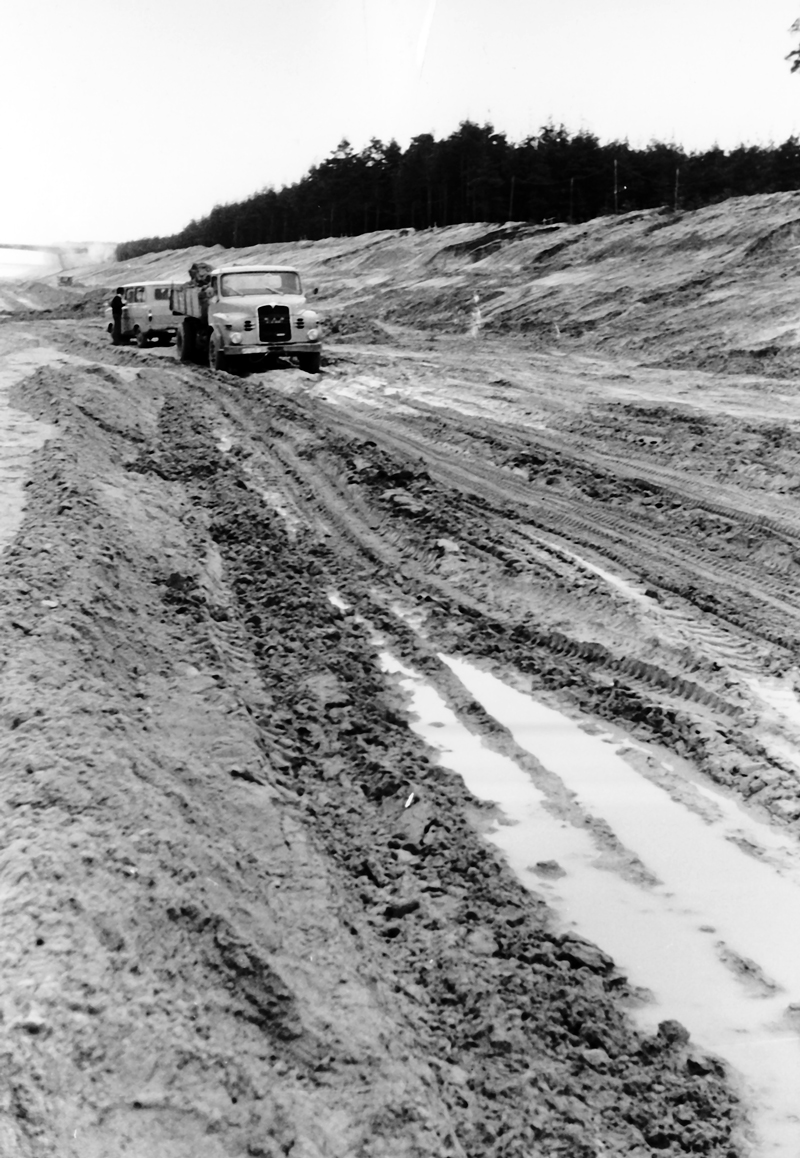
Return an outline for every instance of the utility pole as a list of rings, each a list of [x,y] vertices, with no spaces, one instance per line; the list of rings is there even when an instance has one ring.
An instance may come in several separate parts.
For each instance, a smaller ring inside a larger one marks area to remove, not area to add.
[[[614,160],[614,211],[616,215],[618,212],[618,162],[616,158]]]
[[[676,166],[675,174],[674,197],[674,211],[678,211],[679,197],[679,182],[680,166]]]
[[[572,225],[573,221],[574,187],[574,176],[570,176],[570,183],[569,206],[569,223]]]

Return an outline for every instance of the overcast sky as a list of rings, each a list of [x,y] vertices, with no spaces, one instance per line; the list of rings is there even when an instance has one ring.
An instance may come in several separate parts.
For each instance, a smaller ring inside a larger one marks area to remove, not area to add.
[[[406,145],[418,133],[447,137],[464,119],[491,123],[516,143],[549,122],[642,146],[653,139],[675,142],[690,150],[782,141],[800,132],[800,73],[792,76],[785,56],[800,40],[788,30],[800,11],[800,0],[127,0],[0,0],[0,107],[3,111],[3,179],[0,183],[0,242],[116,241],[175,232],[219,203],[240,199],[264,187],[291,184],[328,156],[345,136],[358,151],[373,137]]]

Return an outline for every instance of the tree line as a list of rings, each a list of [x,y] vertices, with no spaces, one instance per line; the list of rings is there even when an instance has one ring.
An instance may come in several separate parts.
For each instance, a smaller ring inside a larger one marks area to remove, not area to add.
[[[448,137],[437,141],[430,133],[414,137],[405,151],[393,140],[386,144],[375,138],[358,153],[343,139],[331,155],[294,184],[279,189],[267,188],[238,202],[219,205],[172,236],[143,238],[122,243],[115,250],[119,261],[151,252],[197,245],[230,247],[354,235],[384,229],[425,228],[471,222],[544,221],[579,222],[603,215],[665,206],[689,210],[737,196],[800,189],[800,140],[793,136],[779,146],[740,146],[727,152],[716,145],[703,152],[687,152],[678,145],[654,141],[639,150],[619,141],[603,144],[591,132],[572,133],[551,124],[516,144],[492,126],[465,121]]]

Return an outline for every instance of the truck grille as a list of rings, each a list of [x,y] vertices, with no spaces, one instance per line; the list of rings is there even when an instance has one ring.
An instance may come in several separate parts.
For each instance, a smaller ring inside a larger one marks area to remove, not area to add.
[[[281,305],[266,305],[258,307],[259,341],[266,342],[289,341],[291,337],[290,314],[288,307]]]

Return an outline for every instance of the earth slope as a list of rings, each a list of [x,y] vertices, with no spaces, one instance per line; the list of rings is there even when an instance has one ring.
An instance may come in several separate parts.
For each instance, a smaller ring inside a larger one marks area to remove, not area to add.
[[[577,717],[611,723],[680,757],[789,831],[800,825],[795,720],[763,688],[794,688],[800,603],[793,255],[797,196],[736,200],[692,215],[638,214],[576,226],[468,226],[225,252],[225,258],[299,264],[330,333],[320,377],[289,367],[239,378],[177,363],[172,352],[112,348],[99,316],[41,292],[0,327],[0,355],[14,406],[55,424],[56,434],[31,461],[24,524],[0,560],[0,732],[5,936],[0,951],[4,1068],[0,1096],[0,1148],[12,1158],[240,1156],[571,1156],[746,1153],[746,1122],[725,1065],[694,1050],[682,1027],[667,1019],[655,1036],[636,1031],[631,1013],[640,996],[603,952],[563,929],[537,892],[524,889],[481,834],[493,815],[409,728],[406,697],[377,661],[381,645],[427,676],[485,742],[524,761],[510,737],[462,690],[437,656],[456,653],[535,690]],[[137,278],[182,278],[192,261],[221,253],[197,249],[80,271],[84,294]],[[593,825],[534,761],[527,762],[567,824]],[[645,872],[610,843],[619,872]]]

